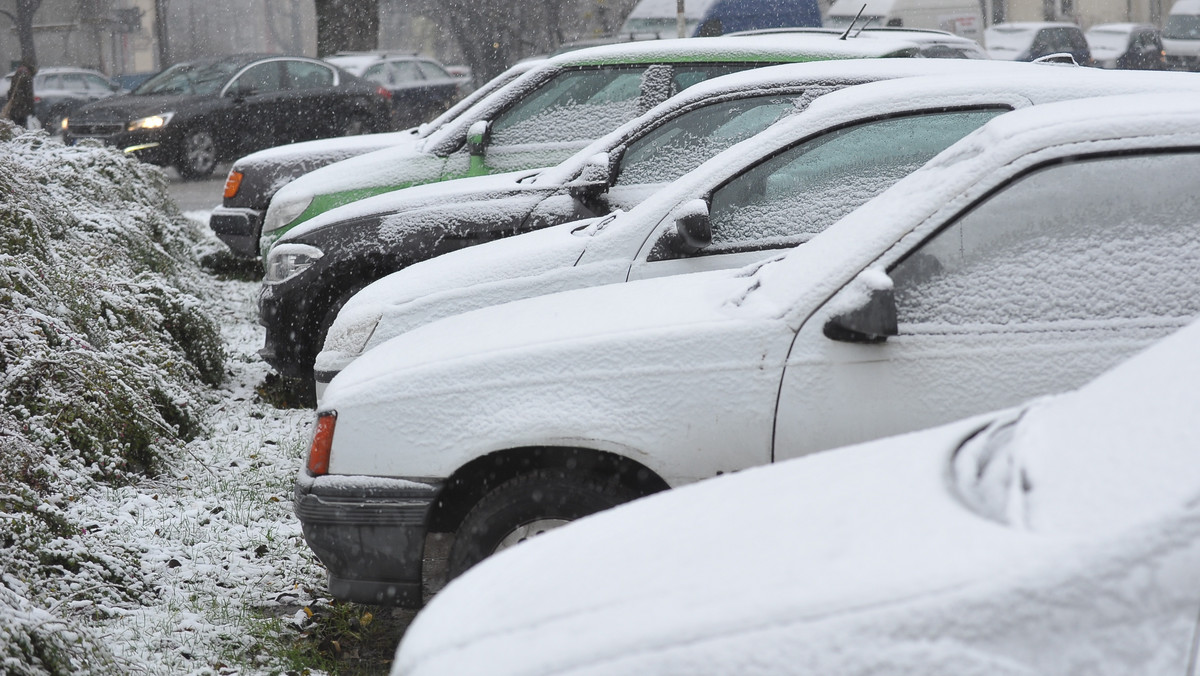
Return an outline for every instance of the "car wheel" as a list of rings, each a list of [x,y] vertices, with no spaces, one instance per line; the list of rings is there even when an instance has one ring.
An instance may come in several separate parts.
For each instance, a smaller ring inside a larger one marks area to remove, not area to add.
[[[617,481],[615,477],[608,480],[580,476],[564,470],[540,470],[504,482],[484,496],[469,512],[456,533],[449,560],[449,577],[454,578],[491,554],[515,545],[529,538],[583,517],[624,503],[639,497],[639,493]]]
[[[202,128],[198,128],[187,132],[182,139],[178,163],[176,167],[180,174],[187,178],[202,178],[211,175],[217,163],[216,143],[210,131]]]

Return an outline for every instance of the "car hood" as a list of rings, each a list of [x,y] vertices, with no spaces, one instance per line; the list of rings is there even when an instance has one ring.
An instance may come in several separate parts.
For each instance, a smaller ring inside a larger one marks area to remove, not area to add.
[[[125,122],[165,112],[175,111],[180,108],[211,100],[217,97],[211,96],[150,95],[129,95],[111,97],[86,105],[72,115],[70,120],[80,122]]]
[[[393,189],[404,187],[414,182],[423,183],[438,179],[447,159],[422,150],[427,141],[415,144],[404,144],[370,152],[327,165],[298,178],[279,190],[275,199],[282,203],[294,200],[349,191],[383,188]]]
[[[317,357],[316,370],[337,370],[359,353],[362,333],[356,328],[374,326],[373,336],[395,336],[434,320],[501,303],[591,285],[598,276],[610,281],[623,281],[628,265],[622,261],[607,261],[603,272],[592,266],[585,272],[573,268],[592,238],[584,233],[590,225],[602,219],[597,218],[565,224],[448,253],[410,266],[373,283],[353,296],[341,310],[329,331],[324,350]],[[590,283],[573,282],[582,274]]]
[[[558,188],[522,184],[521,180],[537,173],[536,171],[523,170],[514,172],[471,177],[414,186],[355,201],[320,214],[292,229],[280,241],[294,241],[321,229],[359,219],[380,219],[386,231],[391,215],[402,221],[405,213],[430,207],[439,207],[445,210],[470,210],[474,207],[468,205],[526,193],[549,193]],[[411,151],[411,146],[404,149]]]
[[[441,673],[563,673],[587,670],[623,672],[613,664],[623,658],[635,665],[623,673],[639,673],[638,657],[779,626],[793,628],[908,605],[1046,563],[1067,550],[1066,544],[1008,529],[966,510],[944,483],[952,449],[983,424],[979,420],[816,456],[686,487],[588,518],[504,552],[445,587],[408,630],[399,649],[393,672],[413,675]],[[709,664],[706,673],[747,673],[746,664]]]
[[[314,169],[328,163],[383,149],[405,144],[411,147],[421,141],[416,128],[402,131],[314,140],[278,146],[249,154],[237,160],[232,168],[243,172],[259,170],[294,163],[311,163],[315,160],[324,160],[323,164],[313,165]]]
[[[341,409],[360,405],[377,406],[386,400],[411,394],[414,373],[435,373],[440,370],[487,368],[471,380],[482,387],[491,376],[501,380],[518,375],[504,373],[503,365],[507,357],[527,355],[551,348],[572,358],[572,351],[633,335],[685,331],[688,325],[728,321],[745,309],[741,304],[755,283],[741,271],[720,271],[582,289],[483,308],[430,323],[387,341],[345,369],[329,386],[322,407]],[[444,389],[458,390],[461,382],[443,378]],[[421,396],[437,393],[420,384]],[[773,314],[783,314],[778,307]]]

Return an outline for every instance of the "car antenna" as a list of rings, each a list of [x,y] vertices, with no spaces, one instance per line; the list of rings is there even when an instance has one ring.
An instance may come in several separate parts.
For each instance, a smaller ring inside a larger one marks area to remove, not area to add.
[[[861,28],[857,31],[855,33],[854,37],[858,37],[864,30],[866,30],[870,23],[876,20],[878,18],[873,16],[868,18],[868,20],[864,22]]]
[[[861,16],[867,6],[864,2],[864,4],[839,39],[842,40],[846,40],[850,32],[855,24]]]

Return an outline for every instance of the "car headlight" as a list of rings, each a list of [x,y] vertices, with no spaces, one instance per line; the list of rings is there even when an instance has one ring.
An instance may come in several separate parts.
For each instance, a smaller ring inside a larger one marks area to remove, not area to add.
[[[283,228],[289,224],[305,211],[312,202],[313,197],[309,195],[282,201],[273,198],[265,215],[262,230],[262,235],[267,235]]]
[[[291,243],[284,243],[271,248],[265,267],[264,282],[273,283],[281,282],[296,276],[309,268],[323,256],[323,252],[319,249],[310,245]]]
[[[337,317],[328,331],[324,345],[324,350],[351,355],[361,354],[372,337],[382,318],[382,313],[376,310],[357,312],[343,310]]]
[[[171,120],[175,113],[171,112],[168,112],[146,117],[131,121],[127,127],[127,131],[148,130],[164,128]]]

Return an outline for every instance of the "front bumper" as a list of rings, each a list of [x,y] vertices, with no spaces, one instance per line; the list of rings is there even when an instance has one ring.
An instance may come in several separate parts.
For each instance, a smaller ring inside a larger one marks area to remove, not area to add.
[[[259,257],[259,239],[265,213],[263,210],[220,206],[213,210],[209,225],[218,238],[222,240],[238,258],[255,259]]]
[[[304,278],[308,276],[302,273],[302,278],[294,278],[278,284],[263,282],[258,299],[259,322],[265,329],[264,347],[259,350],[259,355],[281,375],[291,378],[311,378],[313,362],[321,347],[317,340],[318,326],[330,302],[320,291],[314,291]]]
[[[294,510],[301,523],[306,542],[328,570],[330,592],[334,597],[351,602],[418,608],[422,602],[422,563],[428,514],[441,489],[442,482],[369,477],[325,476],[313,478],[302,468],[295,484]]]
[[[171,150],[171,142],[166,132],[159,130],[141,130],[132,132],[123,130],[123,125],[105,124],[77,124],[72,122],[63,138],[70,145],[80,140],[89,138],[120,149],[127,154],[132,155],[144,162],[166,166],[174,163],[175,157]]]

